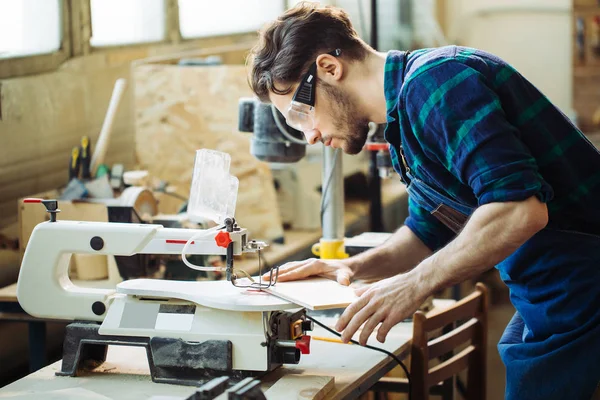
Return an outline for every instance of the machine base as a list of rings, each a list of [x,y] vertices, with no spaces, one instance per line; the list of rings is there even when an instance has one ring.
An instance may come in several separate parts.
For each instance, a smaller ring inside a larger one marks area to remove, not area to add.
[[[103,335],[99,334],[100,325],[94,322],[75,322],[67,325],[63,351],[63,358],[61,370],[55,375],[64,376],[77,376],[80,370],[89,370],[99,367],[106,359],[108,345],[134,346],[145,347],[152,379],[155,382],[181,385],[198,386],[202,385],[214,378],[226,375],[233,380],[238,380],[250,376],[255,376],[262,372],[252,371],[233,371],[232,366],[232,343],[227,340],[211,340],[199,343],[184,341],[180,339],[155,337],[138,337]]]

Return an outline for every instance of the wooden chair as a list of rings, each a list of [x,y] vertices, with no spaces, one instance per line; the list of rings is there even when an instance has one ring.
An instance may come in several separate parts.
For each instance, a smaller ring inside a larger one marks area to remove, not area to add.
[[[459,372],[468,369],[465,397],[468,400],[486,400],[486,362],[488,291],[484,284],[477,282],[475,291],[448,308],[437,312],[433,311],[427,314],[418,310],[413,316],[413,337],[410,368],[411,380],[411,400],[427,399],[429,394],[442,396],[444,400],[453,398],[454,380]],[[408,393],[408,380],[400,378],[384,377],[370,389],[376,393],[394,392]],[[434,339],[428,340],[428,333],[446,328],[444,333]],[[442,362],[430,368],[429,361],[438,357]],[[470,343],[454,355],[456,348],[466,343]]]

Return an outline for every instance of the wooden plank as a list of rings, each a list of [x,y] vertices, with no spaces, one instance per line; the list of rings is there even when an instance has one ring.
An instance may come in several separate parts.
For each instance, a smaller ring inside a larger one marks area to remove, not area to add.
[[[266,289],[267,292],[309,309],[312,310],[322,310],[346,307],[358,298],[354,292],[354,288],[347,286],[343,286],[335,281],[324,278],[316,277],[303,280],[286,282],[278,282],[276,285]]]
[[[331,376],[305,375],[287,375],[280,379],[269,389],[265,393],[266,400],[319,400],[325,397],[326,394],[333,389],[335,377]]]
[[[0,302],[17,302],[17,284],[15,283],[8,286],[1,288],[0,289]]]

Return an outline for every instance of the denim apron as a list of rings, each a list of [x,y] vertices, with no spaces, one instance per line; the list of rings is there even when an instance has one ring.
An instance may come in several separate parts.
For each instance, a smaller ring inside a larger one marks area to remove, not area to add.
[[[600,237],[578,232],[557,230],[547,227],[536,234],[500,264],[496,266],[502,279],[509,288],[511,301],[517,311],[508,325],[498,345],[499,353],[506,367],[506,399],[542,399],[546,400],[571,399],[590,399],[600,381]],[[412,176],[400,147],[401,167],[399,173],[412,200],[430,213],[450,229],[458,234],[475,207],[457,202],[430,185]]]

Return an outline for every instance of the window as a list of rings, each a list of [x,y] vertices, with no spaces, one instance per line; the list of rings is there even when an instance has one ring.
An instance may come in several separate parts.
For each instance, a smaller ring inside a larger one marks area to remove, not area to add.
[[[225,1],[191,0],[179,0],[179,8],[180,30],[183,38],[195,38],[216,35],[249,32],[257,30],[265,23],[278,17],[284,10],[284,0],[229,0]]]
[[[0,58],[9,58],[51,53],[60,49],[62,37],[61,8],[61,0],[0,0]]]
[[[164,0],[91,0],[92,37],[89,43],[95,47],[154,42],[162,41],[165,37],[165,9]]]

